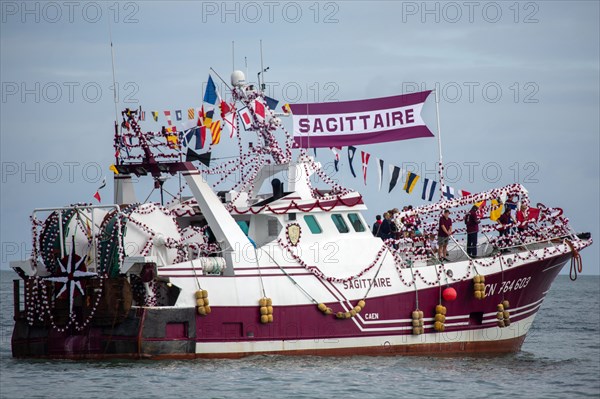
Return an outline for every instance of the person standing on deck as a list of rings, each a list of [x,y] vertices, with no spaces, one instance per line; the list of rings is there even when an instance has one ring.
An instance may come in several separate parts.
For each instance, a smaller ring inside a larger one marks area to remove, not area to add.
[[[372,228],[372,232],[374,236],[379,237],[379,233],[382,222],[381,217],[381,215],[376,215],[376,220]]]
[[[452,234],[452,220],[449,216],[451,212],[447,209],[445,209],[439,221],[438,238],[438,255],[439,259],[444,261],[448,261],[447,247],[449,239]]]
[[[477,239],[480,221],[477,214],[478,207],[475,204],[471,209],[465,216],[465,220],[467,236],[467,254],[474,259],[477,255]]]

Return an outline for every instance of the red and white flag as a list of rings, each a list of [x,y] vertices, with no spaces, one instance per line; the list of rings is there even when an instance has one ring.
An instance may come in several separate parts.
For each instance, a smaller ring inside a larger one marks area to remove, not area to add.
[[[164,111],[165,116],[167,120],[168,125],[171,126],[172,124],[171,116],[171,112],[169,111]]]
[[[248,107],[244,107],[238,111],[238,114],[242,122],[242,124],[245,130],[248,131],[252,130],[252,116]]]
[[[253,105],[254,111],[256,116],[259,121],[264,121],[266,117],[266,108],[264,104],[258,99],[254,100]]]
[[[361,151],[362,167],[364,183],[366,186],[367,176],[367,170],[370,157],[370,154],[363,151]]]

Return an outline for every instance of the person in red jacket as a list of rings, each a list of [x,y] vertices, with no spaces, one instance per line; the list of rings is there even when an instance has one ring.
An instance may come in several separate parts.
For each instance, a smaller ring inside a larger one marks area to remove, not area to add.
[[[438,238],[438,253],[439,259],[444,261],[448,261],[447,245],[448,245],[449,238],[452,234],[452,220],[449,216],[451,212],[447,209],[445,209],[439,221]]]
[[[467,236],[467,254],[474,259],[477,255],[477,239],[479,227],[480,220],[477,214],[478,207],[475,204],[471,209],[465,216],[465,220]]]

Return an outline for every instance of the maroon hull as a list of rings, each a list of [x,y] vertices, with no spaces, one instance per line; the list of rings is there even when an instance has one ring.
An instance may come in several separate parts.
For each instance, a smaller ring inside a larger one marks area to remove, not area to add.
[[[524,332],[514,329],[511,337],[492,337],[483,341],[455,340],[455,342],[390,344],[347,347],[342,345],[322,349],[278,350],[225,353],[196,353],[196,344],[241,343],[268,341],[328,340],[333,341],[359,337],[412,336],[410,314],[417,306],[414,291],[401,294],[369,299],[359,318],[338,320],[332,315],[327,316],[320,312],[315,305],[291,306],[274,306],[274,321],[270,324],[260,324],[258,307],[213,307],[209,316],[199,316],[193,308],[133,308],[123,322],[113,326],[96,327],[92,325],[79,332],[75,331],[57,332],[48,326],[30,325],[23,316],[17,317],[12,339],[13,357],[91,358],[148,358],[239,357],[258,353],[322,355],[444,354],[478,352],[511,352],[519,350],[525,338]],[[511,322],[515,323],[535,314],[555,278],[571,255],[564,254],[486,276],[486,299],[480,300],[474,299],[472,279],[451,283],[459,295],[455,301],[441,301],[447,309],[446,333],[496,328],[495,315],[497,304],[506,299],[510,302]],[[436,334],[432,327],[435,306],[440,303],[440,286],[419,290],[419,307],[424,313],[426,335]],[[340,303],[330,303],[334,312],[345,311]]]

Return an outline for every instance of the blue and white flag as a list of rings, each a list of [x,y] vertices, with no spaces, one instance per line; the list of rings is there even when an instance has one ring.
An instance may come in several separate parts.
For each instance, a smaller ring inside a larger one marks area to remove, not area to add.
[[[455,196],[455,192],[454,188],[446,185],[443,185],[443,195],[446,200],[449,200],[454,198]]]
[[[436,181],[428,179],[429,178],[424,178],[423,185],[422,198],[423,200],[432,201],[434,196],[437,183]]]

